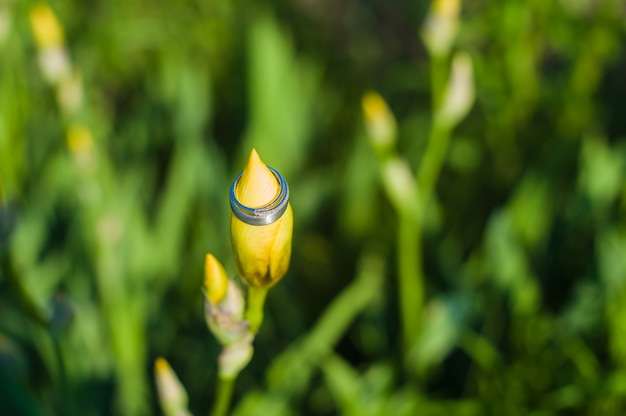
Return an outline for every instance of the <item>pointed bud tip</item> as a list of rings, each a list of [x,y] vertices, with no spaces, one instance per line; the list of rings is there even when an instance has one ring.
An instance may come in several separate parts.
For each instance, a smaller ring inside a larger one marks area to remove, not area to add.
[[[434,0],[430,6],[433,13],[449,17],[455,18],[459,15],[460,7],[460,0]]]
[[[242,178],[247,176],[252,177],[258,176],[263,174],[263,170],[267,169],[266,165],[261,159],[257,151],[253,148],[250,153],[248,160],[244,168]]]
[[[167,361],[162,357],[158,357],[155,361],[154,365],[155,373],[160,374],[167,372],[171,369]]]
[[[383,115],[389,111],[386,104],[381,96],[377,93],[372,91],[368,91],[363,95],[362,100],[362,105],[364,114],[367,120],[370,121],[375,119]]]
[[[249,155],[248,164],[253,163],[263,163],[261,160],[259,155],[256,149],[254,148],[253,147]]]
[[[44,3],[37,3],[32,5],[29,11],[29,15],[31,26],[37,45],[41,48],[46,48],[52,46],[59,46],[63,44],[64,38],[63,29],[55,14],[48,4]]]
[[[377,149],[385,151],[393,147],[395,142],[396,130],[396,123],[393,115],[387,104],[381,95],[373,91],[369,91],[364,94],[362,98],[362,106],[365,123],[370,139]]]
[[[221,264],[212,254],[208,253],[205,258],[205,273],[204,284],[207,296],[212,303],[217,304],[223,299],[226,293],[228,285],[228,279],[225,270]]]
[[[259,207],[268,203],[274,199],[279,191],[279,185],[275,177],[265,164],[261,159],[257,151],[253,147],[236,189],[236,195],[238,200],[243,204],[249,207]]]

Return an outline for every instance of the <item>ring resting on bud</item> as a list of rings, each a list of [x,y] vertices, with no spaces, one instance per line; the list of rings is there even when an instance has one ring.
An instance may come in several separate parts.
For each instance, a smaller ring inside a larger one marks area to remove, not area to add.
[[[243,172],[239,174],[231,186],[230,195],[230,204],[233,214],[239,219],[247,224],[257,226],[269,225],[281,218],[288,206],[289,198],[289,189],[286,179],[275,169],[268,166],[269,169],[276,178],[279,185],[279,192],[275,199],[267,204],[260,207],[249,207],[241,203],[236,196],[236,189]]]

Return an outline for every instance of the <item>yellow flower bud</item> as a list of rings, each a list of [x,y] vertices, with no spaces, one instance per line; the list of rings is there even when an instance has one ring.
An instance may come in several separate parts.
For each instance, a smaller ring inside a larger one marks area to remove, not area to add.
[[[70,125],[67,132],[66,140],[67,146],[74,159],[79,166],[83,168],[88,168],[94,163],[94,140],[91,131],[85,126],[79,123],[75,123]]]
[[[431,5],[431,13],[432,13],[457,19],[460,11],[460,0],[435,0]]]
[[[431,5],[430,10],[427,16],[422,33],[425,44],[431,54],[437,56],[445,56],[449,53],[451,49],[457,34],[460,10],[461,6],[459,0],[434,0]]]
[[[63,29],[56,16],[48,4],[42,3],[38,3],[31,7],[29,15],[32,30],[37,44],[40,49],[56,46],[57,47],[62,45],[64,41]]]
[[[389,108],[384,100],[378,93],[370,91],[364,94],[362,98],[362,105],[365,123],[370,139],[377,151],[386,152],[392,149],[395,144],[396,136],[396,122],[394,117]]]
[[[154,369],[156,385],[161,407],[165,415],[186,416],[191,414],[187,411],[188,397],[185,389],[167,361],[163,357],[158,357],[155,362]]]
[[[292,207],[288,204],[283,214],[276,220],[266,225],[253,225],[245,222],[233,213],[231,217],[231,239],[234,255],[235,263],[240,274],[248,285],[257,288],[270,288],[286,274],[290,260],[293,220]],[[262,162],[257,152],[253,149],[241,176],[235,184],[233,190],[234,196],[240,204],[252,209],[262,207],[274,201],[281,191],[281,184],[276,174]]]
[[[204,284],[208,299],[214,304],[218,304],[225,296],[228,286],[228,279],[225,271],[221,263],[211,254],[207,254],[205,260],[205,275]]]

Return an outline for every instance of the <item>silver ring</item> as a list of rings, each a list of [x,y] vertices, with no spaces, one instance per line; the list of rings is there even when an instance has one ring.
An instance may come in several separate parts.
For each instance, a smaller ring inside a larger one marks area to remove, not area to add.
[[[243,172],[239,174],[232,184],[230,191],[230,204],[233,214],[242,221],[247,224],[257,226],[261,226],[270,224],[278,220],[283,215],[287,208],[289,200],[289,187],[284,177],[275,169],[267,166],[276,178],[279,183],[279,192],[275,199],[261,207],[254,208],[248,207],[239,202],[236,196],[235,190]]]

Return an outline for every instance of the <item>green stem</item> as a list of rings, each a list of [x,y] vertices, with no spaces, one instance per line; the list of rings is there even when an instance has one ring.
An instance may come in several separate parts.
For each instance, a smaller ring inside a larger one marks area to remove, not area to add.
[[[431,56],[430,75],[432,99],[433,123],[425,152],[420,165],[417,180],[422,198],[422,214],[426,210],[447,153],[450,135],[450,129],[442,126],[438,119],[438,115],[441,110],[442,103],[445,92],[447,79],[449,75],[447,56],[437,56],[433,55]]]
[[[248,292],[248,300],[246,314],[246,318],[249,322],[250,326],[249,328],[253,335],[257,333],[263,321],[263,309],[268,290],[268,288],[263,288],[249,287]]]
[[[447,56],[440,56],[432,55],[430,62],[430,75],[432,99],[432,108],[434,113],[440,108],[445,90],[446,80],[448,75],[447,60]]]
[[[367,251],[361,258],[359,264],[359,271],[356,279],[337,296],[326,309],[306,338],[304,344],[304,350],[310,352],[309,359],[315,363],[336,344],[354,319],[380,294],[382,279],[384,272],[384,259],[375,253]]]
[[[399,220],[399,228],[397,232],[399,281],[398,287],[401,313],[402,329],[405,352],[406,354],[416,341],[419,335],[421,323],[421,313],[424,296],[421,243],[421,227],[413,215],[401,214]]]
[[[376,251],[367,251],[361,257],[356,278],[332,300],[307,335],[292,345],[273,362],[268,371],[268,382],[269,388],[274,394],[277,403],[275,408],[280,408],[283,403],[295,395],[301,394],[306,391],[315,369],[327,354],[331,353],[334,347],[345,334],[347,330],[357,317],[361,313],[379,297],[381,293],[385,270],[385,258]]]
[[[447,57],[432,56],[431,63],[431,82],[433,115],[433,123],[424,156],[421,162],[417,178],[419,193],[419,211],[417,216],[398,210],[399,220],[397,237],[398,251],[399,297],[405,355],[418,339],[421,327],[421,316],[424,300],[424,281],[422,243],[422,230],[425,214],[446,156],[449,142],[450,132],[438,123],[437,118],[445,92],[447,75]]]
[[[210,416],[222,416],[226,415],[230,406],[233,394],[236,377],[226,378],[220,375],[216,389],[216,394],[213,407]]]
[[[422,214],[426,212],[429,203],[433,193],[438,178],[447,154],[450,136],[450,131],[439,124],[435,119],[431,131],[426,150],[418,173],[417,180],[421,194]]]

